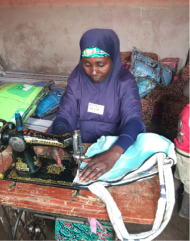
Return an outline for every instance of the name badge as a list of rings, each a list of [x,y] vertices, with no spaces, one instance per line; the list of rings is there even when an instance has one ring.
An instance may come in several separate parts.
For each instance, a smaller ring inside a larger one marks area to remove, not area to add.
[[[104,107],[106,106],[91,103],[88,104],[88,108],[87,112],[93,113],[101,115],[103,115],[104,111]]]

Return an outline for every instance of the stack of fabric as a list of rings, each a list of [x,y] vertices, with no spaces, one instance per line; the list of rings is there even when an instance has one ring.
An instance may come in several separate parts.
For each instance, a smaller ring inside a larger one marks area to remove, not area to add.
[[[15,113],[20,113],[21,117],[24,125],[30,116],[34,117],[38,119],[43,119],[52,120],[54,117],[57,109],[59,105],[60,100],[64,92],[66,87],[64,86],[61,88],[54,86],[54,82],[50,81],[51,82],[37,82],[32,84],[26,83],[5,83],[0,86],[0,103],[1,107],[0,114],[0,118],[8,122],[11,122],[15,124]]]

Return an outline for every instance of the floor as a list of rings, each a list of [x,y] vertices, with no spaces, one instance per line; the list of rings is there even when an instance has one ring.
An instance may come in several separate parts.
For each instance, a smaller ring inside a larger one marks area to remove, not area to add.
[[[167,226],[164,230],[155,240],[190,240],[189,233],[189,220],[182,218],[178,215],[178,213],[181,203],[183,191],[183,187],[182,185],[179,191],[179,197],[176,201],[171,220],[169,222]],[[147,132],[152,132],[163,135],[168,138],[168,139],[173,140],[176,134],[175,132],[164,133],[159,127],[160,127],[160,117],[158,116],[153,116],[152,122],[150,127],[147,130]],[[129,223],[126,223],[126,227],[129,233],[138,233],[148,231],[152,229],[151,225],[145,225]],[[46,219],[46,224],[45,233],[47,237],[47,240],[54,240],[54,230],[55,222],[54,220]],[[0,213],[0,240],[9,240],[10,234],[11,233],[7,232],[2,224],[3,219],[1,217],[1,211]],[[26,238],[27,240],[27,236],[25,234]]]

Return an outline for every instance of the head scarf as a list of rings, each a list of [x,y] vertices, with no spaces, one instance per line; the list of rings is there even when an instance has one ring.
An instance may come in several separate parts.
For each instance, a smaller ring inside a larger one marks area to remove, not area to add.
[[[96,47],[92,46],[93,47],[86,48],[82,53],[82,57],[94,57],[92,58],[104,57],[111,56],[102,50]]]

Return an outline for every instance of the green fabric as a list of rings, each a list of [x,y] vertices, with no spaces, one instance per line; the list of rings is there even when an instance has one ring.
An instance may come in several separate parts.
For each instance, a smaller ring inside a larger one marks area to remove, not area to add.
[[[96,47],[88,47],[90,48],[86,48],[82,53],[82,57],[93,57],[95,58],[102,57],[111,56],[102,50]]]
[[[49,91],[47,87],[37,87],[31,84],[23,83],[10,83],[6,84],[0,85],[0,119],[4,119],[6,121],[15,123],[15,113],[20,113],[22,117],[23,123],[24,125],[24,123],[31,114],[33,114],[36,109],[39,102],[47,95]]]

